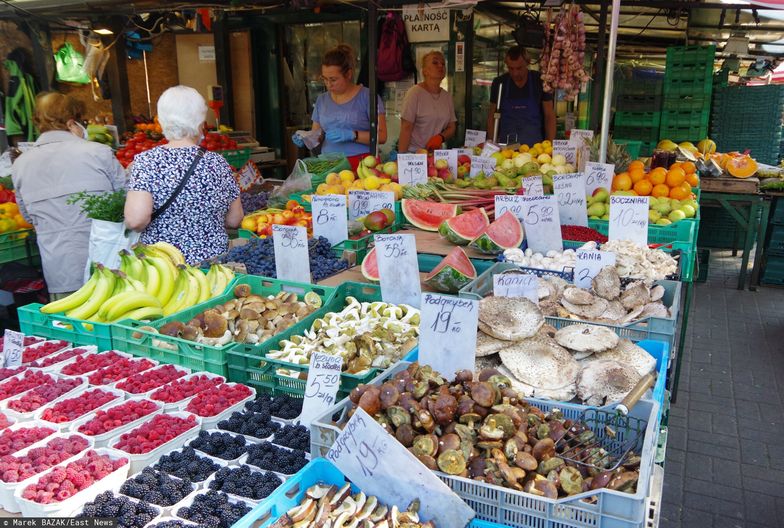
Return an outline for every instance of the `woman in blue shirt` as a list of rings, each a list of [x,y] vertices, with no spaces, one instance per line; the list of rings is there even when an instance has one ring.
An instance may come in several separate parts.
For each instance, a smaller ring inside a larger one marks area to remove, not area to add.
[[[355,66],[355,55],[351,47],[342,44],[324,54],[321,68],[322,78],[328,90],[317,98],[312,115],[312,130],[323,130],[321,153],[339,152],[357,160],[369,152],[370,136],[370,94],[369,89],[354,82]],[[378,97],[378,144],[385,143],[387,134],[384,105]],[[298,147],[304,147],[304,140],[296,133],[291,139]]]

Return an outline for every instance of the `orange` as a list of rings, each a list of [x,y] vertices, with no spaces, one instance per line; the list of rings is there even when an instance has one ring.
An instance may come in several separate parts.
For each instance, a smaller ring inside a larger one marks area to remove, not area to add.
[[[612,190],[619,190],[626,191],[631,189],[633,183],[628,173],[624,172],[617,175],[613,178],[612,186]]]
[[[681,188],[690,195],[691,193],[691,186],[688,182],[684,181],[679,187]]]
[[[662,167],[657,167],[648,174],[648,178],[653,185],[664,184],[666,180],[667,170]]]
[[[681,162],[676,162],[671,165],[670,165],[669,169],[678,168],[682,167],[681,166]]]
[[[636,160],[631,162],[627,168],[627,171],[632,172],[630,171],[638,169],[644,171],[644,164],[641,160]]]
[[[688,161],[681,163],[681,167],[687,175],[696,173],[696,166],[693,162],[689,161]]]
[[[666,183],[671,189],[678,186],[685,181],[686,174],[682,168],[678,167],[679,168],[671,168],[667,173],[666,179]]]
[[[696,173],[690,173],[692,174],[687,174],[686,178],[686,182],[692,187],[698,187],[699,185],[699,178]]]
[[[683,200],[689,198],[691,193],[687,191],[681,186],[678,186],[671,188],[669,193],[669,197],[679,200]]]
[[[637,181],[634,185],[633,189],[638,195],[643,196],[647,196],[651,194],[653,187],[650,181],[643,179],[644,180]]]
[[[643,169],[635,167],[635,168],[629,170],[628,172],[631,179],[632,183],[636,183],[645,178],[645,173]]]
[[[654,186],[651,192],[651,195],[658,198],[661,197],[668,197],[670,192],[669,187],[665,184],[660,184],[654,185]]]

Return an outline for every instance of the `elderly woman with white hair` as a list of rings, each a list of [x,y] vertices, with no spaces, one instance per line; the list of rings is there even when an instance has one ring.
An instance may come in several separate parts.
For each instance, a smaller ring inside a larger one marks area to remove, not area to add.
[[[243,212],[239,197],[240,191],[230,166],[219,154],[205,151],[199,144],[203,136],[207,107],[204,99],[195,89],[185,86],[168,88],[159,98],[157,106],[158,119],[168,143],[136,155],[132,165],[125,208],[125,222],[128,227],[142,233],[141,242],[147,244],[163,241],[169,242],[180,249],[188,263],[193,265],[226,252],[229,244],[225,227],[235,228],[241,223]]]

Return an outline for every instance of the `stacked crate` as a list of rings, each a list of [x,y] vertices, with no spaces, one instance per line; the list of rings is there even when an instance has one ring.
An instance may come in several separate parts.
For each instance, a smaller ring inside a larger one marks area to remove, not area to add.
[[[619,81],[616,86],[617,94],[614,119],[614,141],[628,140],[641,142],[640,156],[650,156],[658,141],[661,113],[663,80],[649,79],[644,80],[633,79]]]
[[[668,48],[664,84],[664,99],[660,121],[659,138],[679,142],[688,141],[695,142],[708,136],[708,129],[711,107],[711,96],[713,84],[713,71],[715,52],[715,46],[685,46]]]
[[[711,125],[711,138],[716,142],[718,151],[724,152],[749,150],[752,157],[763,163],[777,165],[781,156],[782,139],[782,115],[784,111],[784,85],[766,85],[764,86],[729,86],[718,89],[714,95]]]
[[[774,201],[774,208],[771,216],[764,253],[765,255],[764,267],[761,282],[767,284],[784,285],[784,198],[776,198]]]

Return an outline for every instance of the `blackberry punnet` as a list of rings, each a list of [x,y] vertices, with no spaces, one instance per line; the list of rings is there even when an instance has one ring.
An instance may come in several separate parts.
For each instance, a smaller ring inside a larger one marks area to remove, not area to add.
[[[310,434],[308,429],[301,425],[287,425],[275,433],[272,442],[279,445],[303,451],[308,451],[310,448]]]
[[[98,495],[94,501],[87,503],[75,517],[80,518],[114,518],[118,520],[117,528],[142,528],[152,521],[160,513],[148,503],[143,501],[135,501],[123,496],[115,495],[109,490]]]
[[[250,511],[251,507],[246,503],[242,502],[230,503],[228,495],[211,490],[203,494],[196,495],[191,506],[178,508],[174,515],[178,517],[191,521],[205,527],[222,528],[229,528]]]
[[[269,413],[259,413],[247,412],[243,413],[235,412],[228,419],[220,421],[217,426],[219,429],[263,439],[270,437],[281,427],[279,423],[271,420]]]
[[[149,526],[148,528],[189,528],[194,526],[193,524],[179,520],[166,520],[168,521],[163,521]]]
[[[274,473],[268,472],[251,471],[250,466],[245,465],[235,468],[223,467],[216,472],[214,480],[210,482],[209,488],[213,490],[248,498],[255,500],[260,500],[265,498],[271,494],[276,488],[282,484],[282,479]]]
[[[202,482],[222,466],[205,457],[200,455],[191,447],[186,447],[179,451],[175,451],[160,458],[152,468],[183,479],[187,479],[193,482]]]
[[[307,464],[306,453],[298,450],[290,450],[276,446],[268,442],[263,442],[265,443],[249,445],[247,449],[248,455],[247,463],[258,467],[262,469],[268,470],[287,475],[291,475],[296,473]]]
[[[156,471],[148,467],[134,477],[125,481],[120,489],[120,493],[160,506],[171,506],[177,503],[194,490],[194,486],[187,480],[175,479],[165,473]]]
[[[216,432],[210,433],[206,431],[200,431],[198,437],[191,441],[189,446],[208,455],[225,460],[233,460],[238,458],[244,454],[246,450],[246,439],[242,436]]]

